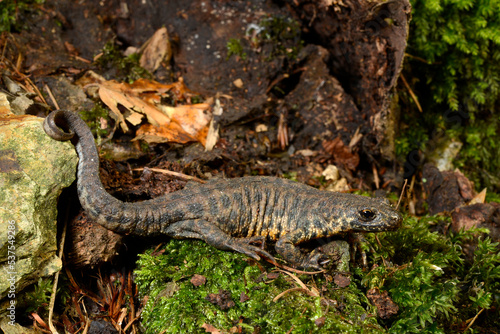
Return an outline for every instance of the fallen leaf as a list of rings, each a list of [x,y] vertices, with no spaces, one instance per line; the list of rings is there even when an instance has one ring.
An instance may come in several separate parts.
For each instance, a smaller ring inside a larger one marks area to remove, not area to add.
[[[319,318],[318,318],[314,321],[316,326],[320,327],[319,328],[323,327],[325,323],[326,317],[321,317]]]
[[[157,126],[153,124],[143,124],[137,132],[136,137],[132,140],[144,140],[149,143],[157,143],[173,141],[173,142],[182,143],[197,141],[205,145],[211,118],[209,111],[209,105],[205,104],[198,104],[194,105],[188,105],[169,108],[165,112],[170,115],[170,120]]]
[[[345,288],[345,287],[349,286],[351,281],[349,276],[344,275],[340,274],[336,274],[334,277],[334,281],[337,286],[341,288]]]
[[[218,329],[212,325],[205,323],[201,326],[207,333],[216,334],[221,334],[222,332]]]
[[[234,79],[233,84],[234,86],[241,89],[242,87],[243,89],[243,83],[242,79],[239,78],[235,80]]]
[[[205,299],[211,303],[216,305],[223,311],[235,306],[235,304],[231,297],[231,292],[227,290],[220,289],[218,294],[211,293],[206,296]]]
[[[299,154],[305,157],[309,157],[317,155],[317,152],[314,151],[309,149],[302,149],[304,150],[299,150],[295,152],[295,155],[299,155]]]
[[[251,299],[243,292],[240,294],[240,303],[243,303]]]
[[[132,84],[122,83],[112,80],[107,81],[103,78],[90,72],[82,82],[84,87],[97,86],[100,99],[111,109],[110,115],[117,123],[124,132],[129,132],[129,127],[127,122],[133,125],[140,125],[145,115],[149,124],[143,124],[137,132],[134,140],[144,140],[149,143],[177,142],[182,143],[197,141],[205,145],[212,117],[209,104],[205,103],[197,104],[189,104],[192,97],[198,95],[187,88],[181,78],[175,83],[169,85],[146,79],[139,79]],[[167,96],[173,105],[163,105],[161,100]],[[210,145],[214,146],[217,141],[217,137],[211,138]],[[179,101],[186,101],[187,104],[181,105]]]
[[[156,31],[153,35],[140,49],[139,53],[143,53],[142,54],[139,61],[140,66],[144,68],[150,72],[154,72],[159,67],[161,63],[164,59],[168,62],[170,60],[172,52],[171,51],[171,46],[167,30],[164,26]]]
[[[333,140],[329,141],[323,141],[322,145],[325,152],[331,155],[334,159],[335,163],[341,165],[345,166],[348,170],[355,170],[357,167],[360,161],[359,155],[357,153],[353,153],[349,147],[346,147],[340,137],[338,137]]]
[[[194,274],[190,281],[195,287],[197,287],[205,284],[206,282],[206,277],[198,274]]]
[[[469,205],[483,203],[485,203],[487,191],[487,188],[484,188],[482,191],[472,198],[472,199],[469,203]]]
[[[389,295],[387,291],[381,291],[377,288],[372,288],[367,293],[367,297],[370,301],[373,304],[377,307],[377,311],[379,316],[383,319],[388,319],[398,313],[399,309],[398,305],[394,303],[394,302]]]

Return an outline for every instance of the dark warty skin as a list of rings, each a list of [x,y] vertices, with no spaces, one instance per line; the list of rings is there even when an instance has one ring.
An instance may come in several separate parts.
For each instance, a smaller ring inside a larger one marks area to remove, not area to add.
[[[268,252],[252,244],[270,240],[275,241],[275,249],[285,260],[298,267],[320,269],[318,261],[321,254],[303,254],[295,245],[309,240],[328,237],[348,231],[372,232],[393,230],[399,226],[402,220],[400,215],[387,200],[356,195],[323,191],[289,180],[272,177],[245,177],[233,179],[216,179],[203,184],[188,183],[184,189],[150,200],[134,203],[123,202],[113,197],[106,192],[99,178],[99,157],[91,131],[85,123],[77,114],[66,110],[53,111],[44,121],[44,129],[49,136],[57,140],[70,140],[73,136],[79,158],[77,178],[78,195],[82,206],[90,217],[106,228],[118,233],[142,236],[165,235],[175,238],[193,238],[200,239],[219,249],[237,251],[257,260],[262,256],[275,261]]]

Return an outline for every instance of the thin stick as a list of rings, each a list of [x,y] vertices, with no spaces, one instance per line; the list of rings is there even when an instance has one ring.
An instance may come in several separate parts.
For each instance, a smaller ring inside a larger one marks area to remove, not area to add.
[[[59,274],[60,274],[60,270],[55,274],[54,281],[51,296],[49,306],[49,316],[48,321],[50,329],[53,334],[58,334],[57,330],[56,329],[53,324],[52,320],[55,301],[57,290]],[[65,219],[63,230],[61,235],[61,239],[59,247],[60,247],[59,252],[59,258],[62,259],[64,247],[66,233],[67,227],[67,219]]]
[[[377,190],[378,189],[380,188],[380,180],[379,178],[377,169],[375,164],[373,162],[372,167],[372,171],[374,179],[374,182]]]
[[[191,181],[195,181],[203,184],[207,182],[194,176],[187,175],[182,173],[171,171],[158,168],[147,168],[152,171],[162,173],[183,180]],[[145,169],[146,168],[137,168],[132,170],[136,171],[141,171]]]
[[[47,91],[51,100],[56,108],[56,109],[60,109],[60,108],[55,98],[52,93],[50,88],[45,84],[44,87]]]
[[[404,53],[405,57],[410,58],[412,58],[419,61],[423,62],[423,63],[432,65],[434,63],[432,63],[428,61],[423,58],[416,56],[406,53]],[[436,64],[435,62],[434,64]]]
[[[36,93],[43,103],[47,105],[47,103],[45,99],[38,88],[32,81],[30,78],[26,78],[26,82],[30,83],[29,84]]]
[[[484,311],[484,308],[482,308],[472,319],[465,330],[464,329],[464,333],[467,332],[472,325],[480,314]]]
[[[405,179],[404,182],[404,184],[401,192],[400,197],[397,204],[396,209],[397,211],[399,208],[400,204],[403,197],[405,188],[406,188],[407,182],[409,180]]]
[[[402,79],[403,83],[409,92],[416,105],[419,112],[423,112],[422,108],[419,102],[417,97],[412,90],[405,78],[403,74],[401,74],[400,77]]]
[[[312,272],[299,270],[279,263],[270,259],[267,259],[265,260],[279,268],[281,268],[287,271],[293,272],[299,274],[303,274],[310,275],[322,273],[326,272],[326,270],[314,271]]]

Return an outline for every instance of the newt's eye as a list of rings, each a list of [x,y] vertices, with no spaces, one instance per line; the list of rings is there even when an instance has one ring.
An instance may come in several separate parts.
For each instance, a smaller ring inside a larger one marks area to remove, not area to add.
[[[369,221],[374,219],[376,215],[374,211],[368,209],[364,209],[364,210],[359,211],[361,218],[366,221]]]

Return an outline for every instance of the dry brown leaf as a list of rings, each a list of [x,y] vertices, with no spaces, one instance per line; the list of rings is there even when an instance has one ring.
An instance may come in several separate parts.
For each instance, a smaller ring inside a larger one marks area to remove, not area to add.
[[[130,130],[126,121],[137,126],[145,115],[149,123],[140,127],[134,140],[142,139],[150,143],[175,142],[182,143],[197,141],[205,145],[207,135],[212,117],[209,104],[179,105],[174,107],[161,105],[162,97],[166,94],[175,101],[185,100],[189,102],[191,97],[197,95],[186,87],[182,79],[175,83],[168,85],[145,79],[140,79],[132,84],[122,83],[112,80],[106,81],[101,77],[88,74],[84,82],[84,86],[97,86],[99,97],[112,111],[111,115],[124,132]]]
[[[323,141],[322,145],[325,152],[329,154],[334,158],[334,162],[338,165],[342,165],[351,170],[355,170],[359,164],[360,160],[359,156],[356,152],[352,152],[348,147],[346,147],[340,137],[338,137],[333,140]]]
[[[129,84],[123,83],[119,83],[113,80],[110,80],[99,84],[99,95],[102,101],[112,110],[124,132],[128,131],[128,127],[125,122],[123,114],[119,110],[118,105],[121,105],[132,113],[135,112],[139,112],[147,116],[149,124],[150,123],[157,126],[170,122],[169,118],[156,108],[156,106],[140,98]]]
[[[127,118],[127,122],[128,121],[133,125],[139,125],[142,121],[144,115],[141,114],[136,112],[132,112]]]
[[[207,323],[203,323],[201,327],[208,333],[215,334],[221,334],[222,332],[218,329],[212,325]]]
[[[469,203],[469,205],[481,203],[485,203],[487,191],[487,188],[484,188],[481,192],[476,195],[475,196]]]
[[[215,124],[215,123],[214,119],[212,119],[209,125],[208,133],[207,133],[205,145],[204,144],[206,152],[207,151],[211,151],[215,146],[218,140],[219,136],[219,126]]]
[[[151,124],[145,124],[140,127],[134,140],[144,140],[149,143],[158,143],[172,141],[182,143],[197,141],[205,145],[211,119],[211,115],[209,111],[210,106],[207,104],[198,104],[194,105],[189,105],[165,108],[165,112],[170,116],[170,123],[159,126],[155,126]]]
[[[159,67],[161,63],[164,59],[168,62],[170,60],[172,52],[171,51],[171,46],[167,30],[165,27],[164,27],[157,30],[153,35],[141,48],[142,54],[139,61],[140,66],[153,73]]]

